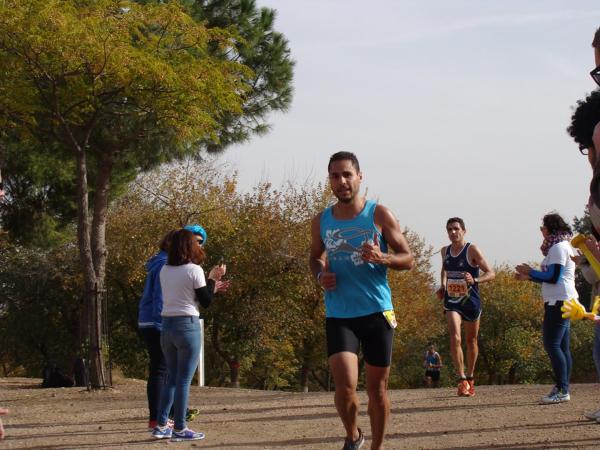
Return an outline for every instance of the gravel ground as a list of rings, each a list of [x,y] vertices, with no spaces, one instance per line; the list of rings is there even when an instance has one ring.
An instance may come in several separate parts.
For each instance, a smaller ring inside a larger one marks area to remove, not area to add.
[[[313,449],[340,449],[343,443],[343,430],[334,408],[332,393],[304,393],[270,392],[240,389],[192,387],[190,404],[201,409],[201,415],[189,424],[191,429],[206,432],[206,440],[190,443],[174,443],[152,440],[147,429],[145,382],[140,380],[123,380],[111,390],[91,392],[77,388],[40,389],[40,379],[0,378],[0,405],[10,408],[11,412],[4,420],[7,436],[0,444],[0,448],[23,449],[59,449],[112,448],[116,449],[169,448],[279,449],[284,448]],[[474,398],[458,398],[453,388],[390,391],[392,412],[385,443],[387,449],[493,449],[600,448],[600,425],[585,419],[582,411],[600,409],[600,386],[596,384],[573,385],[571,402],[557,405],[540,405],[537,400],[551,389],[543,385],[478,386]],[[366,395],[361,391],[360,425],[365,431],[367,442],[363,449],[369,448],[369,424],[366,412]]]

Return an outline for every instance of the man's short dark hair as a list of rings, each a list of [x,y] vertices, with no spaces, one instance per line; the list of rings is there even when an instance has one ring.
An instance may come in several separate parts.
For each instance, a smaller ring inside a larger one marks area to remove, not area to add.
[[[464,231],[466,230],[465,225],[463,219],[462,219],[458,217],[453,217],[448,219],[446,225],[446,229],[452,223],[459,223],[459,226],[460,224],[462,230]]]
[[[333,154],[330,158],[328,165],[328,171],[329,171],[333,162],[338,161],[346,160],[350,160],[357,173],[360,172],[360,168],[358,160],[355,154],[351,152],[341,151]]]
[[[592,44],[593,47],[600,50],[600,28],[598,28],[595,33],[594,38]]]

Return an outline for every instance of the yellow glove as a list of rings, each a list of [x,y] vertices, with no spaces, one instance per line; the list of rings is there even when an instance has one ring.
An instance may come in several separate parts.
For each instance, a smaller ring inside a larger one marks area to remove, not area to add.
[[[562,315],[562,319],[570,319],[574,321],[583,319],[585,318],[593,321],[595,318],[595,313],[593,312],[590,313],[586,311],[583,305],[579,303],[577,299],[572,299],[565,301],[561,307]],[[596,297],[597,300],[595,301],[594,306],[596,308],[600,308],[600,297]]]

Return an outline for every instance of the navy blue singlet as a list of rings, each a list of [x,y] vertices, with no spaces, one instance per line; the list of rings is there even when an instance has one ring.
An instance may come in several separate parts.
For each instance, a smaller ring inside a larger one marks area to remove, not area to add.
[[[444,303],[445,310],[454,311],[458,312],[466,320],[474,321],[479,318],[481,311],[481,304],[478,283],[468,286],[464,276],[465,271],[469,273],[476,279],[479,275],[479,268],[471,265],[468,260],[467,256],[470,243],[466,243],[462,250],[455,257],[451,253],[451,246],[449,245],[446,249],[443,265],[446,275],[446,281]]]

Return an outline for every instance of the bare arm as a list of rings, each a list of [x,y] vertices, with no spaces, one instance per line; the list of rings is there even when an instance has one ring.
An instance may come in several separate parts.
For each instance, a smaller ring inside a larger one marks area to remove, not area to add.
[[[362,257],[365,261],[384,265],[395,270],[410,270],[414,265],[414,258],[407,241],[402,232],[398,221],[389,209],[381,205],[377,205],[374,216],[375,225],[379,228],[389,247],[393,252],[383,253],[377,240],[372,244],[368,243],[363,245],[362,250]]]
[[[320,222],[321,214],[319,214],[311,221],[311,244],[309,262],[310,269],[318,284],[327,290],[331,290],[335,289],[336,281],[335,273],[329,272],[327,268],[325,251],[325,247],[320,235]]]
[[[469,246],[468,253],[469,260],[471,261],[473,266],[479,267],[483,272],[483,274],[479,276],[477,282],[480,283],[491,281],[495,278],[495,273],[491,266],[488,264],[479,248],[472,244]],[[472,284],[476,283],[472,276],[468,273],[466,273],[465,276],[467,283]]]
[[[441,285],[440,288],[436,291],[436,295],[441,301],[444,297],[445,290],[446,284],[446,272],[443,265],[445,256],[446,250],[447,247],[443,247],[440,251],[441,256],[442,260],[442,264],[440,274]]]

